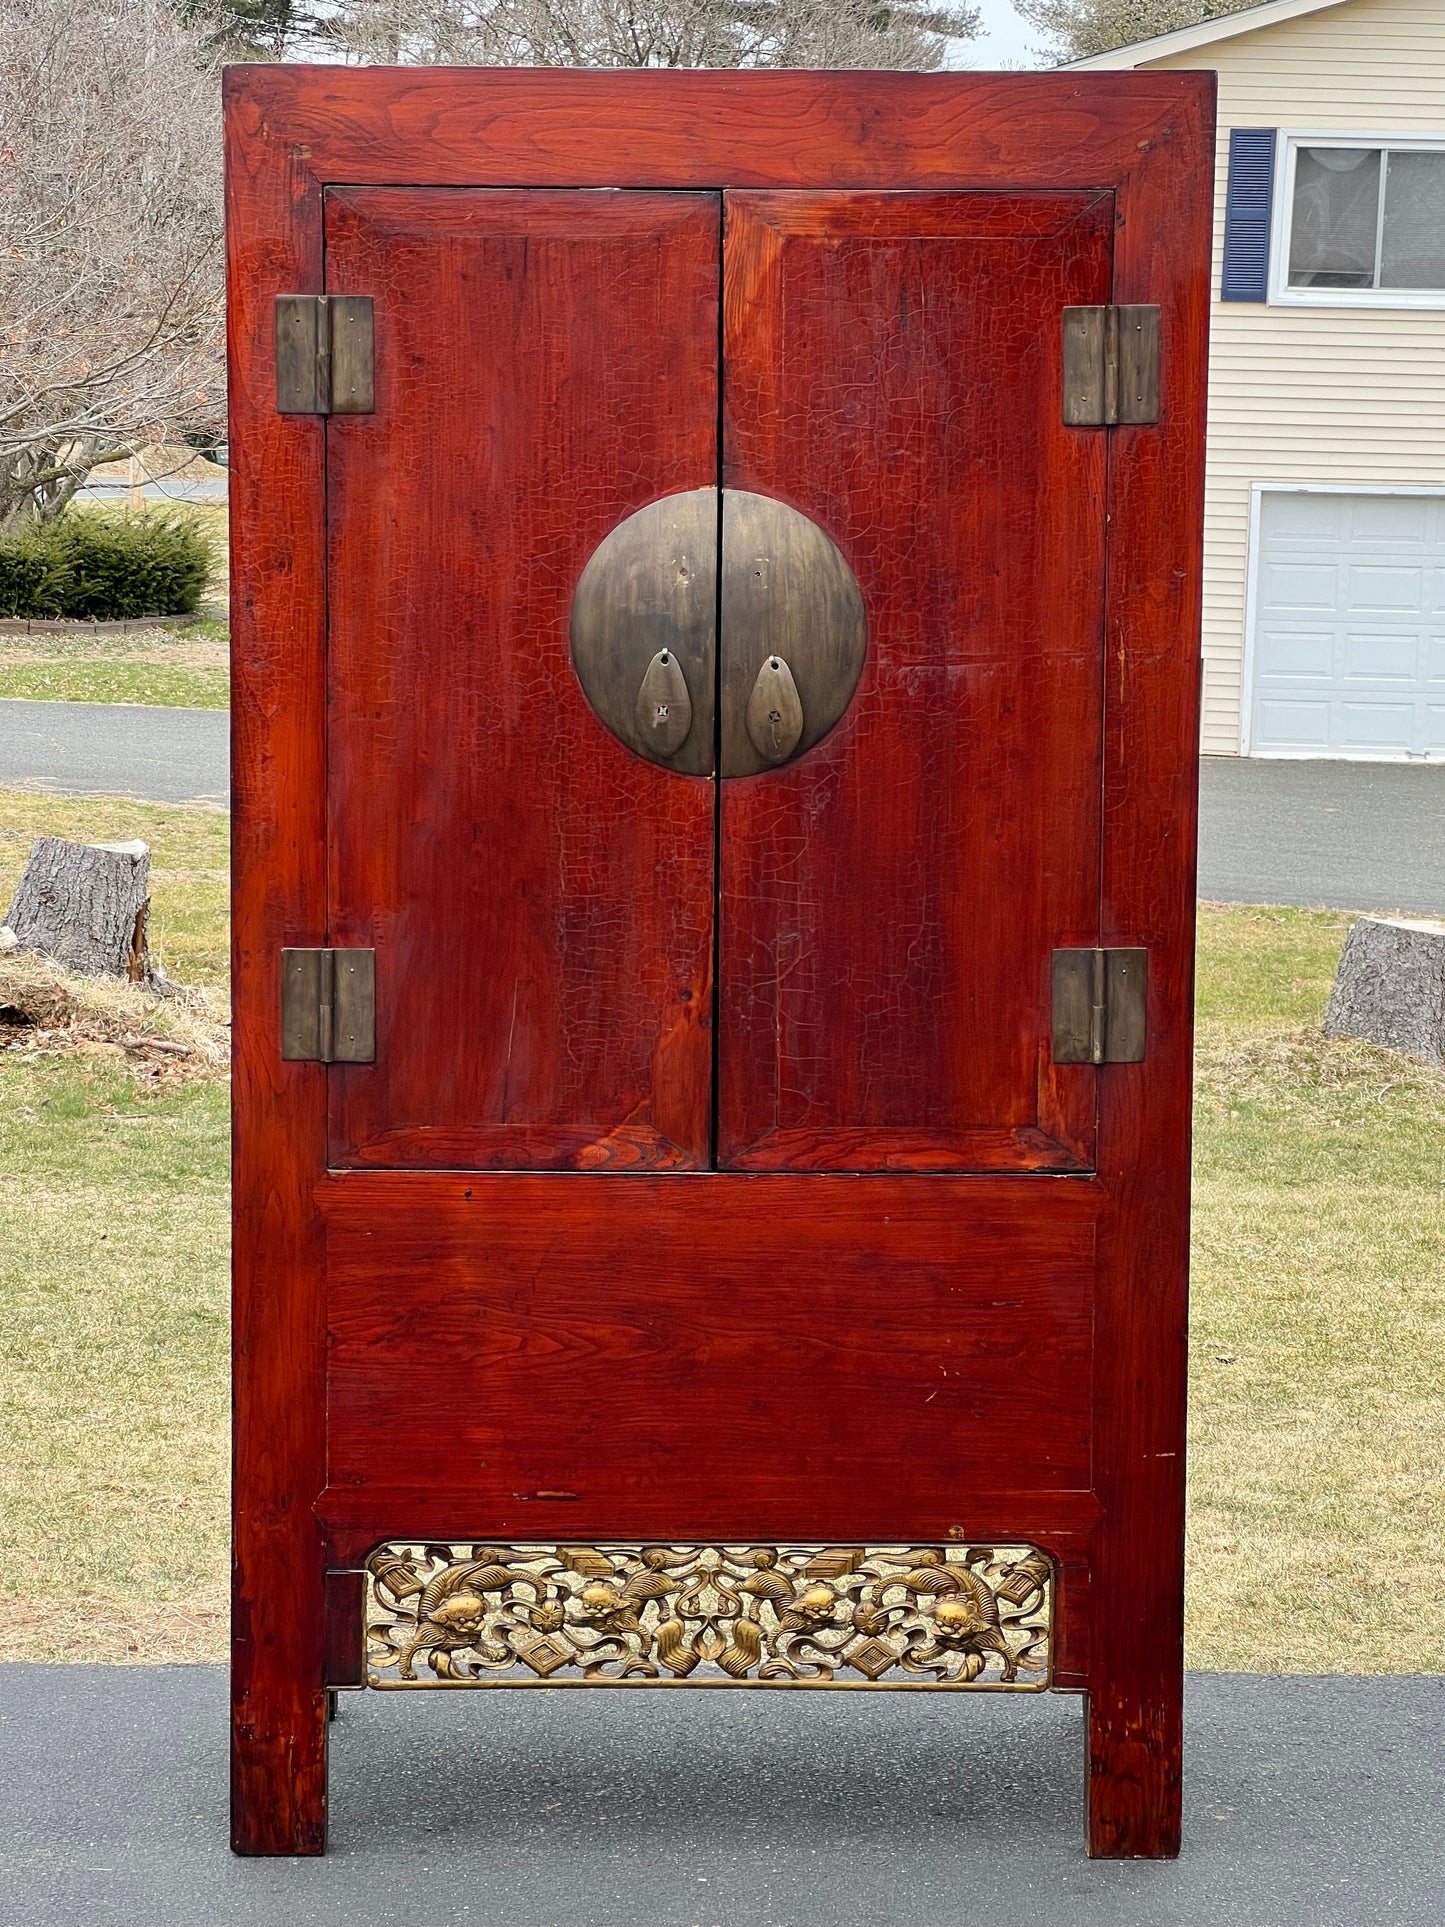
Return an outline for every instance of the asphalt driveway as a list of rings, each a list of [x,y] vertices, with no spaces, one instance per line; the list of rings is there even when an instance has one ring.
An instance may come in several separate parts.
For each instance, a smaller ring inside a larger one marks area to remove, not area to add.
[[[931,1927],[1427,1927],[1445,1918],[1444,1750],[1445,1678],[1192,1676],[1187,1693],[1185,1847],[1177,1863],[1089,1863],[1082,1855],[1083,1754],[1081,1702],[1064,1696],[558,1691],[346,1695],[332,1737],[332,1848],[324,1860],[235,1861],[226,1845],[225,1674],[219,1666],[0,1666],[0,1912],[9,1927],[254,1927],[450,1927],[813,1927],[820,1922]]]
[[[1418,765],[1207,757],[1201,761],[1199,896],[1212,901],[1292,904],[1350,910],[1445,915],[1445,763]]]
[[[115,796],[171,803],[229,804],[229,715],[225,710],[35,701],[0,699],[0,787],[22,787],[65,794]]]

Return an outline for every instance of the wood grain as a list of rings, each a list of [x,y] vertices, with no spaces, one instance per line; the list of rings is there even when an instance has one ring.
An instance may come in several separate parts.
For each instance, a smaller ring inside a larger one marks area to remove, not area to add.
[[[1214,76],[1205,74],[1170,137],[1142,152],[1119,186],[1113,299],[1162,306],[1160,424],[1110,430],[1110,555],[1107,591],[1101,942],[1149,948],[1146,1060],[1101,1072],[1098,1165],[1108,1201],[1101,1218],[1095,1342],[1095,1482],[1104,1510],[1092,1556],[1089,1849],[1097,1857],[1155,1857],[1179,1852],[1182,1761],[1184,1536],[1190,1143],[1204,460],[1214,135]]]
[[[237,68],[227,77],[232,383],[236,841],[236,1405],[233,1827],[240,1852],[319,1852],[325,1829],[325,1561],[350,1572],[383,1537],[720,1537],[1032,1537],[1061,1561],[1058,1681],[1089,1690],[1091,1852],[1158,1856],[1178,1849],[1192,871],[1213,77],[1197,75],[580,74]],[[728,888],[721,945],[753,974],[732,1017],[756,1067],[722,1095],[730,1156],[788,1168],[717,1174],[665,1167],[703,1161],[710,1033],[706,859],[667,846],[663,828],[711,837],[710,806],[683,808],[684,779],[583,749],[570,714],[533,723],[527,697],[553,703],[557,613],[591,545],[649,492],[715,479],[717,197],[728,192],[728,480],[790,499],[837,538],[888,624],[854,734],[873,729],[890,779],[847,761],[848,719],[792,772],[745,781],[726,825]],[[404,1064],[392,1103],[367,1099],[363,1068],[280,1063],[275,1028],[278,947],[368,941],[376,914],[424,960],[439,1014],[377,1040]],[[1049,969],[1009,963],[1008,918],[1032,946],[1092,861],[1096,888],[1060,941],[1149,947],[1149,1040],[1144,1064],[1054,1068],[1040,1021]],[[1034,342],[1046,307],[1063,300],[1159,303],[1164,349],[1159,426],[1063,431]],[[405,296],[376,339],[381,424],[274,415],[271,299],[323,290]],[[498,1031],[487,997],[507,983],[533,1022],[522,1109],[496,1102]],[[544,998],[567,988],[575,943],[591,959],[556,1021],[580,1027],[585,1075],[548,1067]],[[839,753],[822,832],[776,786]],[[480,673],[471,643],[508,634],[496,599],[537,626],[545,674],[509,644]],[[327,798],[326,488],[333,498],[335,769]],[[487,957],[435,934],[402,884],[400,856]],[[816,930],[822,1024],[791,980],[813,964],[768,939]],[[578,814],[611,814],[615,839],[566,865]],[[875,712],[917,689],[931,698],[919,742]],[[1077,701],[1070,735],[1041,668],[1055,648]],[[651,414],[640,388],[661,365],[689,374]],[[919,890],[951,942],[917,951]],[[471,207],[508,201],[513,227],[488,239]],[[998,832],[993,860],[968,788],[978,774]],[[427,468],[437,454],[457,506],[438,516]],[[356,1583],[343,1582],[330,1631],[344,1646]],[[547,731],[559,729],[576,769],[545,768]],[[329,1078],[335,1153],[365,1168],[327,1172]],[[940,782],[951,835],[924,820]],[[993,713],[955,693],[987,677]],[[475,767],[503,740],[507,780]],[[519,891],[550,888],[551,925]],[[1102,557],[1079,533],[1107,514]],[[655,914],[659,873],[681,908]],[[322,249],[328,183],[337,245]],[[434,549],[445,593],[416,560]]]
[[[325,716],[324,431],[320,419],[278,415],[275,408],[273,302],[280,293],[321,289],[322,242],[320,193],[293,155],[265,140],[262,115],[233,77],[226,87],[233,801],[233,1382],[232,1845],[243,1854],[316,1854],[324,1846],[326,1811],[326,1701],[322,1683],[324,1554],[310,1502],[324,1480],[323,1242],[311,1197],[325,1157],[325,1075],[320,1066],[280,1061],[279,950],[325,944]]]
[[[573,672],[568,631],[572,593],[590,553],[617,522],[657,497],[716,483],[719,202],[715,196],[343,190],[327,196],[327,286],[374,296],[376,411],[329,425],[330,690],[328,816],[333,941],[376,947],[377,1062],[331,1078],[332,1164],[677,1168],[706,1163],[710,1152],[713,785],[644,762],[601,726]]]
[[[232,89],[250,102],[255,138],[292,157],[320,183],[697,189],[811,187],[836,189],[1111,188],[1140,170],[1158,147],[1194,154],[1201,94],[1214,83],[1198,73],[977,74],[655,71],[626,73],[507,69],[393,69],[264,64],[230,69]]]
[[[935,1539],[993,1490],[1087,1490],[1090,1470],[1088,1428],[1094,1193],[1087,1180],[1056,1185],[1046,1213],[1017,1185],[899,1179],[678,1177],[394,1177],[335,1179],[324,1188],[329,1262],[328,1450],[332,1485],[413,1484],[485,1512],[502,1532],[522,1531],[526,1495],[567,1492],[569,1534],[701,1539],[765,1534]]]
[[[734,1168],[1069,1169],[1091,1150],[1092,1070],[1055,1074],[1070,1110],[1064,1142],[1040,1126],[1038,1060],[1049,1029],[1049,961],[1053,947],[1097,941],[1106,438],[1062,426],[1060,308],[1108,298],[1113,209],[1107,194],[781,194],[727,196],[724,304],[724,482],[784,498],[818,522],[839,546],[861,587],[869,625],[868,656],[853,704],[830,737],[781,771],[723,786],[721,852],[719,1160]]]

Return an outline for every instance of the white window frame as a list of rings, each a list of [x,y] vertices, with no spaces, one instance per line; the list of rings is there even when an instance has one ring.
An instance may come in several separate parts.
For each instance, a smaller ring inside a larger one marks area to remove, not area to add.
[[[1262,497],[1267,494],[1315,494],[1425,498],[1445,497],[1445,486],[1428,484],[1328,483],[1293,481],[1251,482],[1250,488],[1246,559],[1246,592],[1239,731],[1240,757],[1256,755],[1252,747],[1259,571],[1261,556]],[[1419,757],[1385,758],[1360,752],[1331,756],[1328,760],[1415,763],[1425,760]],[[1318,752],[1312,750],[1264,752],[1260,760],[1318,760]]]
[[[1273,306],[1379,310],[1445,310],[1445,288],[1414,291],[1393,289],[1297,288],[1288,285],[1288,265],[1297,151],[1302,146],[1356,147],[1365,149],[1388,148],[1398,151],[1445,152],[1445,133],[1376,133],[1337,130],[1305,131],[1281,128],[1277,145],[1268,302]]]

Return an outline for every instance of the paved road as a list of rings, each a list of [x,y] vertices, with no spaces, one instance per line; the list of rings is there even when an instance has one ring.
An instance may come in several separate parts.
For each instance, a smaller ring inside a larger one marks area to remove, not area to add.
[[[1445,764],[1416,765],[1212,758],[1202,759],[1199,895],[1216,901],[1297,904],[1347,909],[1445,915]]]
[[[1423,766],[1205,758],[1201,765],[1200,896],[1219,901],[1293,903],[1349,909],[1445,914],[1445,763]],[[0,785],[222,804],[229,798],[227,724],[224,712],[0,700]]]
[[[226,711],[140,706],[44,702],[0,699],[0,787],[23,787],[67,793],[133,797],[163,802],[197,802],[224,806],[229,803],[229,719]]]
[[[1436,1927],[1445,1915],[1444,1678],[1193,1676],[1189,1687],[1186,1848],[1178,1863],[1088,1863],[1081,1854],[1082,1739],[1080,1702],[1065,1697],[555,1691],[347,1696],[332,1734],[332,1850],[323,1861],[236,1862],[225,1846],[225,1675],[220,1667],[132,1667],[0,1666],[0,1911],[9,1927],[192,1927],[196,1924],[373,1927],[558,1927],[814,1927],[823,1920],[905,1927],[1375,1927]]]

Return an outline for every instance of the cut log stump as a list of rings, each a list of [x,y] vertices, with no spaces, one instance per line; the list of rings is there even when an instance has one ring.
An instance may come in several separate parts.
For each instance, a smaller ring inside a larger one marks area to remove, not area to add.
[[[116,976],[151,985],[154,977],[147,945],[149,848],[143,841],[89,846],[47,836],[36,841],[3,923],[18,948],[50,958],[68,970],[86,976]]]
[[[1347,935],[1324,1023],[1325,1035],[1350,1037],[1388,1048],[1437,1066],[1445,1066],[1445,923],[1427,920],[1359,918]]]

